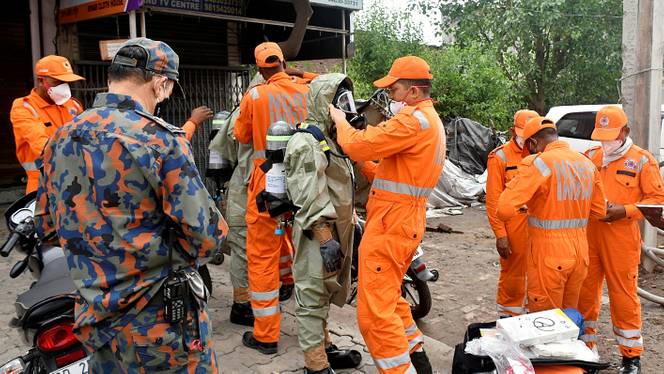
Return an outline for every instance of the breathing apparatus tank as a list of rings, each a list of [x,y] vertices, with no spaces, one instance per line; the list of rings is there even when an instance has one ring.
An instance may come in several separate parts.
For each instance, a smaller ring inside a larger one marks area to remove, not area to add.
[[[266,148],[266,156],[267,160],[260,168],[266,173],[265,192],[258,198],[262,199],[258,205],[262,204],[271,216],[279,219],[279,224],[274,234],[282,235],[285,224],[285,214],[292,211],[293,206],[288,199],[286,183],[286,175],[285,166],[283,162],[286,148],[289,140],[296,131],[296,129],[285,121],[276,121],[269,126],[266,138],[267,143]]]
[[[210,149],[209,154],[208,167],[206,171],[206,177],[213,178],[218,185],[222,185],[230,180],[234,169],[231,161],[224,158],[215,149]],[[211,142],[221,129],[225,127],[226,122],[230,119],[231,113],[224,110],[219,112],[213,117],[211,130],[209,136]]]

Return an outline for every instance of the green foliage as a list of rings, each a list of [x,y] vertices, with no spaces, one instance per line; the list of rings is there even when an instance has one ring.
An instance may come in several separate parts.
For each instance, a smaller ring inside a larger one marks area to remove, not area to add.
[[[436,101],[436,107],[442,118],[467,117],[489,126],[505,129],[511,125],[513,113],[525,105],[524,101],[518,95],[491,53],[487,53],[481,45],[472,44],[465,47],[453,46],[442,48],[427,47],[423,45],[420,31],[406,15],[387,14],[383,9],[378,7],[370,10],[357,20],[355,33],[356,55],[349,61],[348,74],[354,82],[356,97],[368,97],[374,90],[373,81],[386,75],[394,59],[407,55],[418,55],[428,61],[435,79],[431,95]]]
[[[552,105],[608,103],[618,101],[616,83],[621,73],[622,0],[613,0],[419,0],[420,11],[429,12],[433,8],[439,8],[443,16],[439,25],[441,33],[455,36],[456,45],[463,47],[477,45],[493,55],[507,78],[511,81],[521,97],[528,102],[529,107],[543,113]]]

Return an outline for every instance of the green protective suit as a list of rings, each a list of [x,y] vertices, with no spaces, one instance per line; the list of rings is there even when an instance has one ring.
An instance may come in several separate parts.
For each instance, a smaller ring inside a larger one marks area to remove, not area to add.
[[[230,264],[230,270],[231,280],[234,290],[242,289],[247,291],[247,300],[233,300],[239,302],[248,302],[248,286],[246,247],[247,228],[245,219],[247,196],[247,186],[252,172],[253,148],[249,145],[241,144],[236,140],[233,132],[236,119],[239,115],[239,108],[235,109],[230,118],[211,141],[209,148],[217,151],[224,158],[236,165],[230,180],[227,185],[226,210],[224,216],[229,226],[229,231],[226,242],[230,250],[231,255]],[[247,90],[265,81],[260,74],[256,74],[250,83]]]
[[[328,160],[319,142],[311,134],[299,132],[293,135],[287,145],[284,162],[287,175],[287,191],[292,203],[300,208],[294,215],[293,240],[295,251],[293,270],[295,281],[296,313],[298,324],[298,332],[300,347],[306,352],[318,347],[325,340],[325,329],[330,302],[342,307],[346,302],[350,284],[350,273],[352,258],[354,226],[353,221],[353,178],[351,162],[347,159],[333,155]],[[329,130],[333,124],[329,116],[328,104],[332,102],[338,87],[347,77],[341,73],[320,75],[310,83],[310,91],[307,97],[308,115],[307,122],[316,124],[325,134],[327,142],[333,153],[341,154],[340,147],[329,136]],[[304,233],[314,225],[325,221],[331,223],[334,230],[333,234],[340,244],[344,255],[341,268],[335,276],[325,278],[319,242]]]

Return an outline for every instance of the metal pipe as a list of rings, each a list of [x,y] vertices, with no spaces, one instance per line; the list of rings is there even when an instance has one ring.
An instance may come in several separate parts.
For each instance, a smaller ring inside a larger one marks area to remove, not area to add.
[[[145,11],[141,11],[140,13],[141,27],[141,37],[147,37],[146,28],[146,22]]]
[[[213,14],[201,12],[156,8],[155,9],[147,8],[151,10],[162,13],[171,13],[181,15],[188,15],[200,17],[219,19],[238,22],[254,23],[266,25],[289,27],[293,28],[295,23],[270,20],[248,17],[219,14]],[[308,25],[306,29],[308,30],[344,34],[348,34],[348,31],[335,28],[332,28]]]
[[[344,32],[341,36],[342,42],[342,53],[343,69],[343,73],[347,75],[347,71],[346,50],[346,35]],[[342,25],[342,29],[346,32],[345,12],[344,8],[341,11]]]
[[[650,250],[649,249],[645,249],[641,251],[649,258],[658,265],[664,267],[664,260],[660,258],[654,253]]]
[[[136,18],[136,14],[135,10],[133,10],[128,13],[129,18],[129,35],[132,39],[137,37],[137,29]]]
[[[641,297],[652,302],[659,304],[664,306],[664,297],[659,296],[651,293],[640,288],[637,288],[637,294]]]

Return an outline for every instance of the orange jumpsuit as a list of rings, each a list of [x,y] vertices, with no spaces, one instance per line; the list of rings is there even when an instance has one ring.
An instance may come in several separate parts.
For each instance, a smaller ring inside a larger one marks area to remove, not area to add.
[[[38,189],[39,172],[36,168],[35,161],[40,155],[49,138],[54,135],[57,129],[83,111],[82,105],[73,97],[62,105],[47,102],[33,89],[29,95],[14,100],[10,113],[10,119],[13,125],[17,158],[25,170],[27,175],[26,194]]]
[[[600,310],[603,281],[607,281],[613,330],[623,357],[637,357],[643,350],[643,342],[641,334],[641,310],[637,290],[638,267],[640,262],[641,242],[639,220],[644,218],[634,204],[664,204],[664,189],[657,161],[650,153],[633,144],[623,157],[610,163],[606,167],[602,167],[603,153],[601,147],[593,147],[585,153],[599,169],[608,202],[625,205],[627,217],[610,223],[592,219],[589,224],[588,236],[590,263],[588,275],[583,285],[578,308],[585,318],[585,334],[580,338],[593,348],[596,340],[597,324]]]
[[[509,183],[499,199],[498,206],[498,216],[502,221],[507,221],[516,216],[518,210],[527,204],[528,216],[528,232],[531,243],[531,252],[527,261],[527,292],[529,313],[555,308],[577,307],[580,290],[588,268],[588,248],[586,230],[589,216],[598,218],[605,217],[606,209],[603,190],[598,172],[593,164],[581,154],[570,149],[569,145],[561,140],[548,144],[544,152],[524,158],[518,169],[518,175]]]
[[[445,157],[445,137],[443,125],[436,112],[431,101],[427,100],[403,109],[391,119],[376,126],[371,126],[364,130],[356,130],[348,124],[337,124],[337,141],[350,158],[357,161],[380,160],[376,167],[371,163],[365,163],[363,169],[368,172],[375,168],[375,174],[367,206],[367,220],[365,230],[359,249],[359,274],[357,311],[359,327],[376,366],[381,373],[396,373],[415,372],[409,357],[411,353],[421,348],[423,337],[412,317],[409,304],[401,295],[401,285],[414,253],[424,234],[426,222],[425,214],[427,201],[441,174]]]
[[[279,290],[280,273],[290,273],[292,258],[292,247],[288,233],[279,236],[274,233],[278,222],[266,212],[259,212],[256,201],[257,195],[265,189],[265,173],[259,168],[265,160],[266,138],[269,125],[281,119],[295,126],[307,118],[306,94],[309,88],[283,72],[273,75],[265,84],[254,87],[245,94],[240,105],[240,114],[235,124],[234,133],[240,143],[247,144],[251,142],[254,149],[253,169],[248,188],[247,211],[246,215],[247,227],[247,241],[246,246],[247,254],[249,286],[251,293],[251,303],[255,319],[253,333],[256,340],[265,343],[278,342],[280,331]]]
[[[527,221],[527,214],[521,212],[506,222],[501,221],[497,216],[498,200],[506,185],[516,176],[518,166],[523,158],[522,151],[513,139],[507,143],[495,149],[489,156],[487,168],[488,174],[486,189],[486,210],[488,219],[496,238],[507,237],[511,248],[511,255],[506,259],[500,258],[501,269],[498,283],[496,300],[498,310],[501,315],[509,315],[513,316],[522,314],[526,312],[523,307],[526,295],[526,263],[529,247]]]

